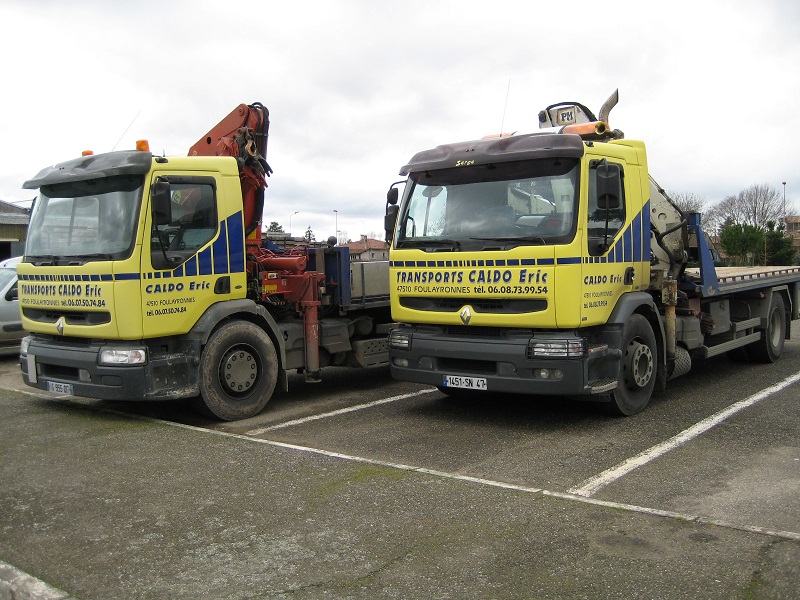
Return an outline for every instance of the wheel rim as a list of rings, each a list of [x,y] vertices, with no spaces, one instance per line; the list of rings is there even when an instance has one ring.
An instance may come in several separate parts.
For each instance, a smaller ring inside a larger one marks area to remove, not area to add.
[[[220,382],[227,393],[234,395],[242,395],[247,394],[257,381],[259,373],[257,355],[251,348],[239,346],[231,349],[224,356],[220,364]]]
[[[628,345],[626,370],[626,374],[625,378],[628,388],[634,390],[643,388],[647,386],[653,374],[653,357],[651,349],[645,344],[634,338]]]

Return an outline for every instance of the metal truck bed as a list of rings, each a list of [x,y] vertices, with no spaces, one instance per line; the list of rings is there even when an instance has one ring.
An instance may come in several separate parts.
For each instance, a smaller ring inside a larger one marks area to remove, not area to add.
[[[800,266],[757,266],[753,267],[715,267],[717,283],[709,287],[709,296],[726,293],[753,290],[768,286],[792,283],[800,281]],[[686,276],[696,284],[701,285],[700,269],[692,268],[685,271]]]

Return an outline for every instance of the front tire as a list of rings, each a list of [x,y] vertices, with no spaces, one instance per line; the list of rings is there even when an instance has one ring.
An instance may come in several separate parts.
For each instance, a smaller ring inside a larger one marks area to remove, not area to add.
[[[202,405],[205,410],[218,419],[230,421],[252,417],[259,413],[271,398],[277,382],[278,370],[277,355],[272,341],[265,331],[254,324],[246,321],[234,321],[224,325],[212,334],[201,355],[199,376]]]
[[[618,376],[618,386],[612,393],[610,402],[601,404],[604,411],[615,416],[631,416],[643,410],[649,403],[656,383],[658,367],[658,351],[656,339],[652,328],[648,320],[640,314],[633,314],[626,323],[623,332],[622,354]]]

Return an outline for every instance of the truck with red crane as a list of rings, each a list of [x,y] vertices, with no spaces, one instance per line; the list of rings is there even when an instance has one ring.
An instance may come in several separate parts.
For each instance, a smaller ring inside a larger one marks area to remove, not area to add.
[[[262,243],[262,217],[267,177],[273,172],[266,160],[269,114],[263,104],[240,105],[192,146],[187,157],[153,156],[146,141],[137,142],[137,150],[90,154],[43,169],[23,187],[39,191],[31,217],[25,254],[18,267],[20,309],[24,328],[31,334],[21,344],[20,365],[26,384],[52,392],[102,399],[131,400],[192,399],[201,410],[222,420],[248,419],[262,410],[276,390],[288,391],[288,371],[304,372],[307,381],[320,382],[322,368],[329,365],[364,367],[388,364],[387,335],[390,321],[387,262],[350,263],[347,248],[335,246],[335,239],[320,247],[279,248]]]

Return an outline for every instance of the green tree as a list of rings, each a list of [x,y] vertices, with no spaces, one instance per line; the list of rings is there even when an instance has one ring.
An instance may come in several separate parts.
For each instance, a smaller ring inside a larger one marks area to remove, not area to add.
[[[311,243],[315,241],[316,241],[315,235],[310,226],[311,225],[309,225],[304,235],[304,238],[306,242]]]
[[[269,225],[267,232],[279,233],[283,233],[284,231],[283,227],[275,221],[271,221]]]
[[[766,233],[766,265],[790,265],[794,264],[795,258],[795,251],[793,247],[793,241],[791,237],[784,235],[782,230],[774,230],[774,222]]]
[[[742,265],[755,264],[763,264],[765,252],[764,231],[752,225],[733,223],[728,223],[721,228],[719,239],[722,250],[738,264]]]

